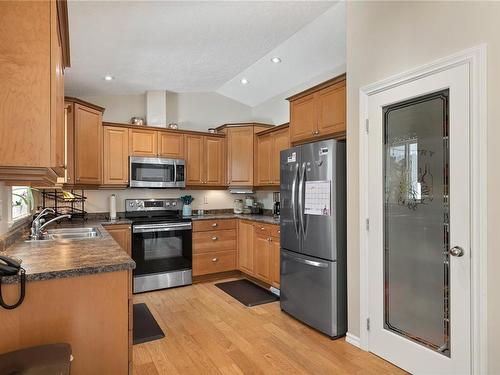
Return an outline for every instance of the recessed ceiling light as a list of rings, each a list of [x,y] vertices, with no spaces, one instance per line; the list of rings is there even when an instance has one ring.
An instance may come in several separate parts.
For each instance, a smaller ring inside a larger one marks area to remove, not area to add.
[[[106,75],[105,77],[104,75],[104,80],[107,81],[111,81],[115,79],[114,77],[110,75]]]
[[[281,58],[277,57],[273,57],[271,60],[272,62],[276,64],[281,62],[282,61]]]
[[[249,83],[248,79],[244,78],[241,78],[240,83],[241,81],[241,84],[245,85]]]

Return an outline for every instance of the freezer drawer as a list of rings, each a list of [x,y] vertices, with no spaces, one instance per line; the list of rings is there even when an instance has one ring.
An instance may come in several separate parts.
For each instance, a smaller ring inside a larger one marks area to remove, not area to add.
[[[346,331],[346,312],[345,300],[342,294],[340,300],[337,288],[337,263],[318,259],[281,249],[281,276],[280,301],[281,309],[303,322],[332,337],[344,335]],[[345,293],[341,287],[340,294]]]

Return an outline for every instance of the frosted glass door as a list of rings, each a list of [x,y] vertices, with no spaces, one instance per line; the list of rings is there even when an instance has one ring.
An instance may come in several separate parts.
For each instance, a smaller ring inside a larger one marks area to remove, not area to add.
[[[384,107],[383,113],[384,161],[384,293],[384,328],[445,355],[450,357],[449,330],[450,323],[448,258],[449,240],[449,175],[448,90],[438,92]]]

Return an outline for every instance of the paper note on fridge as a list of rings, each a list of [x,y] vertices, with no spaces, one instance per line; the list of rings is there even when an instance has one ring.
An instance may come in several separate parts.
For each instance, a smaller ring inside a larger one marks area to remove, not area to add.
[[[305,199],[304,214],[311,215],[322,215],[327,216],[331,215],[331,181],[327,180],[321,181],[306,181],[305,188]]]

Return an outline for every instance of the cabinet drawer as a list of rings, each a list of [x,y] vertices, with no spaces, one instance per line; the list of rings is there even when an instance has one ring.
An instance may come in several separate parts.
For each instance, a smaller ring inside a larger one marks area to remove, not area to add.
[[[236,229],[236,219],[224,219],[222,220],[218,219],[216,220],[205,220],[193,221],[193,232],[209,231],[216,230]]]
[[[255,231],[256,235],[260,234],[263,235],[267,236],[271,236],[272,230],[274,226],[273,225],[265,224],[257,222],[258,223],[254,223]]]
[[[237,235],[235,229],[228,230],[213,230],[209,231],[197,232],[193,233],[193,252],[194,254],[210,252],[215,252],[225,250],[236,251],[237,243]]]
[[[218,252],[202,254],[197,254],[193,255],[193,276],[197,276],[209,274],[234,270],[236,269],[237,257],[236,251],[226,251],[222,252]]]

